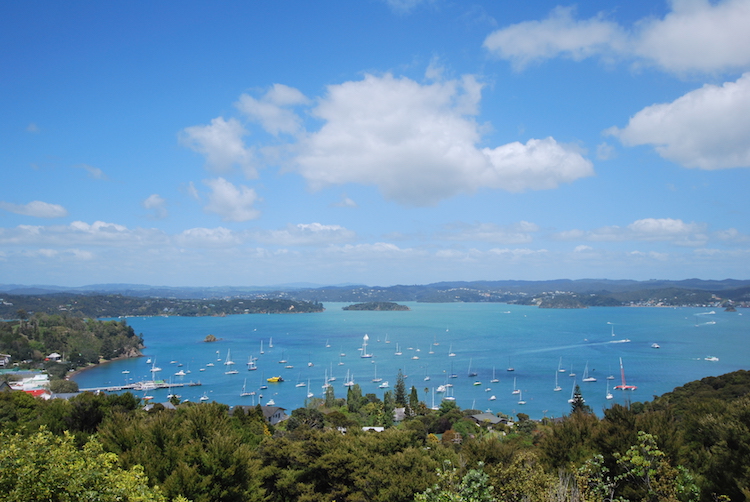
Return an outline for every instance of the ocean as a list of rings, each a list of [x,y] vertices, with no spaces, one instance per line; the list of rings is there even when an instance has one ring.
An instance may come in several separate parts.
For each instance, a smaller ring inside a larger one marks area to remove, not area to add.
[[[382,399],[384,391],[394,389],[399,369],[406,376],[407,392],[413,385],[427,406],[438,406],[445,396],[453,397],[458,407],[509,414],[525,413],[532,418],[559,417],[570,412],[569,400],[577,383],[586,402],[598,416],[611,404],[650,400],[687,382],[747,368],[750,364],[750,314],[702,308],[606,307],[583,309],[552,309],[492,303],[427,303],[405,302],[412,310],[392,312],[346,311],[341,308],[349,303],[325,303],[325,312],[310,314],[258,314],[217,317],[133,317],[126,320],[145,340],[144,358],[114,361],[80,373],[74,378],[82,389],[151,380],[151,369],[156,366],[155,378],[174,383],[200,382],[201,386],[187,386],[171,389],[184,400],[198,402],[202,397],[228,405],[270,403],[290,411],[304,406],[309,392],[323,398],[325,378],[333,376],[335,397],[346,397],[346,376],[361,386],[363,394],[373,393]],[[167,401],[168,388],[136,392],[138,396],[152,395],[155,402]],[[620,359],[627,384],[638,387],[634,390],[614,390],[621,382]],[[283,376],[283,383],[266,383],[268,377]],[[203,341],[211,333],[220,340],[210,343]],[[389,389],[382,389],[376,378],[389,382]],[[595,381],[582,382],[585,369]],[[258,370],[249,371],[247,362],[253,359]],[[444,393],[436,392],[446,384],[454,384]],[[235,364],[226,365],[228,355]],[[608,389],[614,398],[605,399]]]

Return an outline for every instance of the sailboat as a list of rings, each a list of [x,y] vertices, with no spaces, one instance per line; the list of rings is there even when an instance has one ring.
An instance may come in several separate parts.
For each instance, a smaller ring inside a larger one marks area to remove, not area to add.
[[[562,358],[561,356],[559,361],[558,368],[558,372],[563,373],[567,372],[566,371],[563,367],[562,369]]]
[[[470,359],[468,371],[468,376],[471,377],[477,376],[477,374],[476,372],[472,372],[471,367],[472,361],[471,357]]]
[[[286,364],[287,362],[287,361],[284,356],[284,352],[282,349],[282,357],[278,362],[281,364]]]
[[[556,372],[555,375],[555,386],[553,390],[554,391],[560,391],[563,389],[559,386],[558,382],[558,378],[559,372]]]
[[[270,337],[269,340],[269,346],[268,344],[269,349],[274,347],[273,344],[272,337]]]
[[[574,401],[574,394],[576,386],[576,381],[575,379],[571,390],[571,396],[568,402],[572,404]]]
[[[310,390],[310,379],[308,379],[307,386],[308,390],[307,395],[306,395],[308,399],[314,397],[314,393]]]
[[[608,401],[609,400],[613,399],[613,396],[609,389],[609,381],[607,381],[607,389],[605,397]]]
[[[245,377],[242,389],[242,391],[240,394],[241,397],[249,396],[254,395],[254,392],[247,392],[246,389],[246,383],[247,379]]]
[[[294,386],[297,387],[304,387],[306,386],[305,382],[304,382],[300,380],[301,374],[301,372],[298,376],[298,383]]]
[[[527,402],[523,400],[522,394],[519,390],[519,399],[518,404],[521,405],[525,405],[526,403]]]
[[[451,362],[451,371],[449,375],[450,378],[457,378],[457,374],[454,373],[453,368],[453,362]]]
[[[594,376],[589,376],[588,369],[588,363],[587,361],[585,368],[582,381],[585,382],[596,382],[597,380]]]
[[[451,357],[455,357],[456,355],[452,350],[452,343],[449,347],[449,351],[448,356]]]
[[[260,342],[260,354],[264,354],[263,341],[262,339]]]
[[[353,374],[350,375],[349,371],[347,371],[347,376],[344,383],[344,386],[349,387],[355,386]]]
[[[493,378],[491,379],[491,383],[498,383],[499,381],[500,380],[496,378],[495,371],[495,367],[493,367]]]
[[[620,360],[621,378],[621,385],[618,385],[614,387],[614,389],[619,390],[636,390],[638,386],[628,385],[626,383],[623,364],[621,356],[619,359]]]
[[[233,365],[235,364],[233,360],[231,358],[230,350],[228,350],[227,358],[226,359],[224,363],[224,365],[230,366],[230,367],[225,373],[226,374],[237,374],[238,372],[239,371],[231,367]]]
[[[248,371],[252,371],[257,370],[257,366],[253,357],[254,356],[250,356],[247,363],[247,369]]]
[[[519,394],[522,392],[517,388],[516,381],[516,377],[514,377],[514,390],[513,388],[512,394]]]
[[[509,364],[507,370],[507,371],[511,372],[515,370],[513,366],[511,364],[511,359],[509,356]]]
[[[374,376],[372,380],[371,381],[375,383],[381,382],[383,378],[379,378],[377,375],[377,365],[375,365],[374,372]]]
[[[369,337],[366,333],[363,338],[363,342],[361,358],[372,358],[372,354],[368,354],[367,351],[367,342],[369,339]]]

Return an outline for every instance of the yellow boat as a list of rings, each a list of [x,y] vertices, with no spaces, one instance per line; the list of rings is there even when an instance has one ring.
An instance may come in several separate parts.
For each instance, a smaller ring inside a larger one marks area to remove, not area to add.
[[[267,382],[272,383],[274,383],[283,382],[283,378],[280,376],[275,376],[267,379]]]

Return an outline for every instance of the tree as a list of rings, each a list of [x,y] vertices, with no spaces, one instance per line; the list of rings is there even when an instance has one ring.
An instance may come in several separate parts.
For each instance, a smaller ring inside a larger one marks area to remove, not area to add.
[[[592,411],[590,407],[586,405],[581,392],[580,387],[576,384],[574,391],[574,395],[572,399],[571,408],[572,413],[576,413],[580,412],[585,413],[591,413]]]
[[[43,429],[30,437],[0,433],[0,441],[3,445],[0,455],[0,492],[6,502],[24,502],[30,500],[45,500],[53,502],[71,502],[81,500],[93,500],[101,502],[120,501],[163,502],[167,501],[158,488],[151,488],[141,466],[136,466],[126,471],[119,466],[116,453],[105,453],[100,443],[95,440],[88,441],[82,450],[77,450],[72,436],[67,433],[60,438]]]
[[[489,484],[487,474],[482,471],[483,465],[480,461],[477,469],[470,470],[459,480],[458,471],[449,461],[445,461],[442,469],[437,470],[438,483],[421,493],[415,494],[415,502],[492,502],[496,500],[493,495],[494,487]]]
[[[406,398],[406,388],[404,376],[401,369],[399,369],[397,377],[397,381],[394,388],[395,394],[395,407],[405,407],[407,403]]]

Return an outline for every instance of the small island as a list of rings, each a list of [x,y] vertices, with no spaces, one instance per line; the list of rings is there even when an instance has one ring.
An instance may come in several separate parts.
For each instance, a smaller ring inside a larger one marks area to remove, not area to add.
[[[409,311],[410,309],[408,306],[402,305],[392,302],[367,302],[354,304],[347,306],[341,308],[344,310],[369,311]]]
[[[211,334],[209,334],[204,338],[204,342],[211,343],[209,342],[214,342],[218,341],[218,339],[215,335]]]

